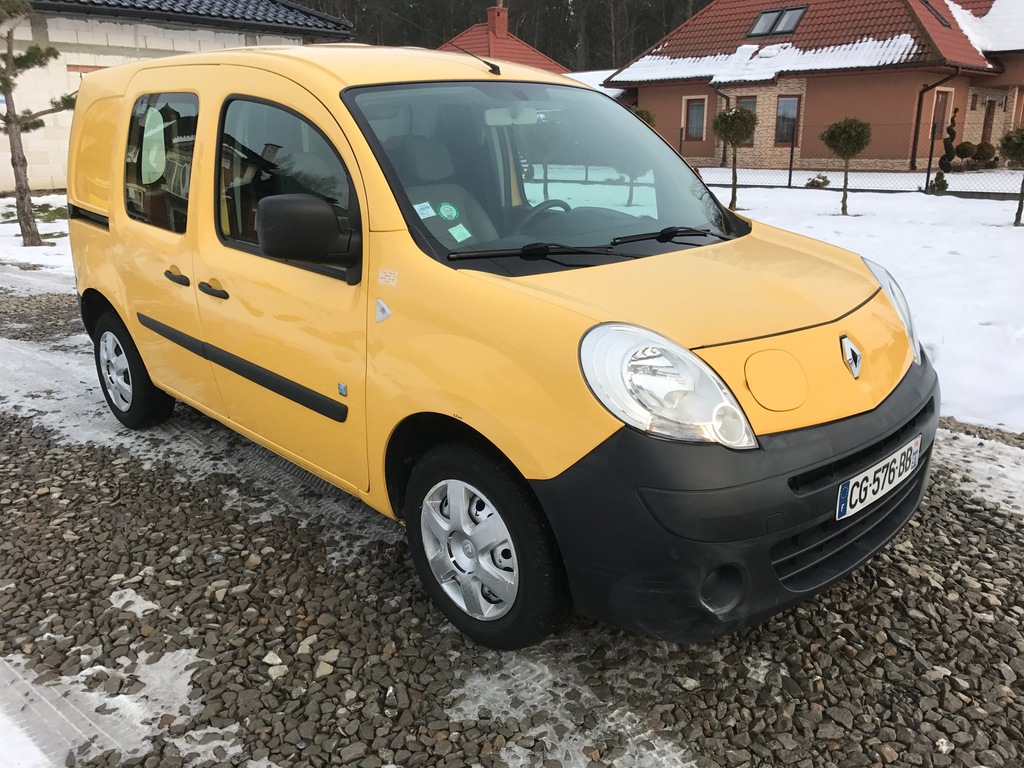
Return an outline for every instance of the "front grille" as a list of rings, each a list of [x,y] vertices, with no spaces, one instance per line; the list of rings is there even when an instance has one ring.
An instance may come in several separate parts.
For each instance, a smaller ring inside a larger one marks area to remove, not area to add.
[[[911,517],[926,479],[931,447],[921,453],[919,464],[912,475],[885,497],[866,510],[850,518],[838,521],[833,517],[815,527],[780,541],[772,549],[770,555],[775,572],[783,586],[796,593],[817,589],[847,573],[878,550],[894,536]],[[910,439],[913,435],[902,435],[902,428],[893,442],[893,450],[902,439]],[[865,464],[870,465],[875,459],[866,459]],[[885,454],[886,447],[878,458]]]
[[[788,482],[791,490],[799,496],[805,496],[853,476],[873,465],[921,432],[924,425],[935,416],[935,398],[931,398],[917,414],[902,426],[884,438],[861,450],[829,463],[790,478]]]

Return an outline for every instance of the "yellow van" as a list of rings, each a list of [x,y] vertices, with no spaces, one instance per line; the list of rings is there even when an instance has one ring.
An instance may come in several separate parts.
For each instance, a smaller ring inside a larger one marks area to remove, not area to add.
[[[108,69],[85,76],[74,115],[68,185],[71,240],[83,321],[92,338],[102,389],[114,415],[129,428],[147,427],[171,416],[175,400],[187,403],[405,524],[415,566],[431,598],[456,627],[482,644],[507,649],[534,643],[557,629],[570,610],[676,641],[703,640],[764,619],[839,580],[888,542],[915,512],[926,486],[939,405],[938,380],[916,337],[906,300],[886,270],[843,250],[744,219],[726,209],[658,135],[612,100],[573,81],[515,65],[438,52],[348,45],[239,49],[174,57]]]

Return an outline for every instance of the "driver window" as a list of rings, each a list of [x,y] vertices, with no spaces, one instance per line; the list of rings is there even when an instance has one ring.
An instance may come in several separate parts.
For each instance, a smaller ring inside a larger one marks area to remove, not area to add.
[[[314,125],[290,110],[260,102],[237,99],[228,103],[222,125],[219,143],[218,178],[219,200],[218,227],[223,238],[257,246],[256,211],[259,200],[272,195],[298,193],[316,195],[332,205],[342,231],[350,230],[349,211],[351,188],[350,177],[333,147]]]

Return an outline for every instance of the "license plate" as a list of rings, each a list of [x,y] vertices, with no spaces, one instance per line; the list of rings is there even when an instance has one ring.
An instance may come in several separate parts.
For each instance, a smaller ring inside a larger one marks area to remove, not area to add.
[[[894,488],[918,466],[920,456],[921,436],[919,435],[906,445],[860,474],[843,482],[839,489],[836,511],[836,519],[840,520],[853,516],[884,496]]]

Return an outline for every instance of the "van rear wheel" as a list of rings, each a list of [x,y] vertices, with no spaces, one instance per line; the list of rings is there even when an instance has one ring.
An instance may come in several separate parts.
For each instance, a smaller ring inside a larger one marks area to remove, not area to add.
[[[136,346],[123,322],[115,313],[107,311],[97,321],[94,332],[94,356],[102,391],[110,410],[121,423],[132,429],[139,429],[155,425],[167,420],[171,415],[175,401],[171,396],[155,387],[151,380]]]
[[[489,455],[462,445],[441,445],[425,454],[412,470],[406,497],[406,530],[415,567],[433,602],[461,632],[487,647],[510,650],[534,644],[558,629],[568,615],[570,604],[564,570],[555,539],[529,488],[511,466]]]

